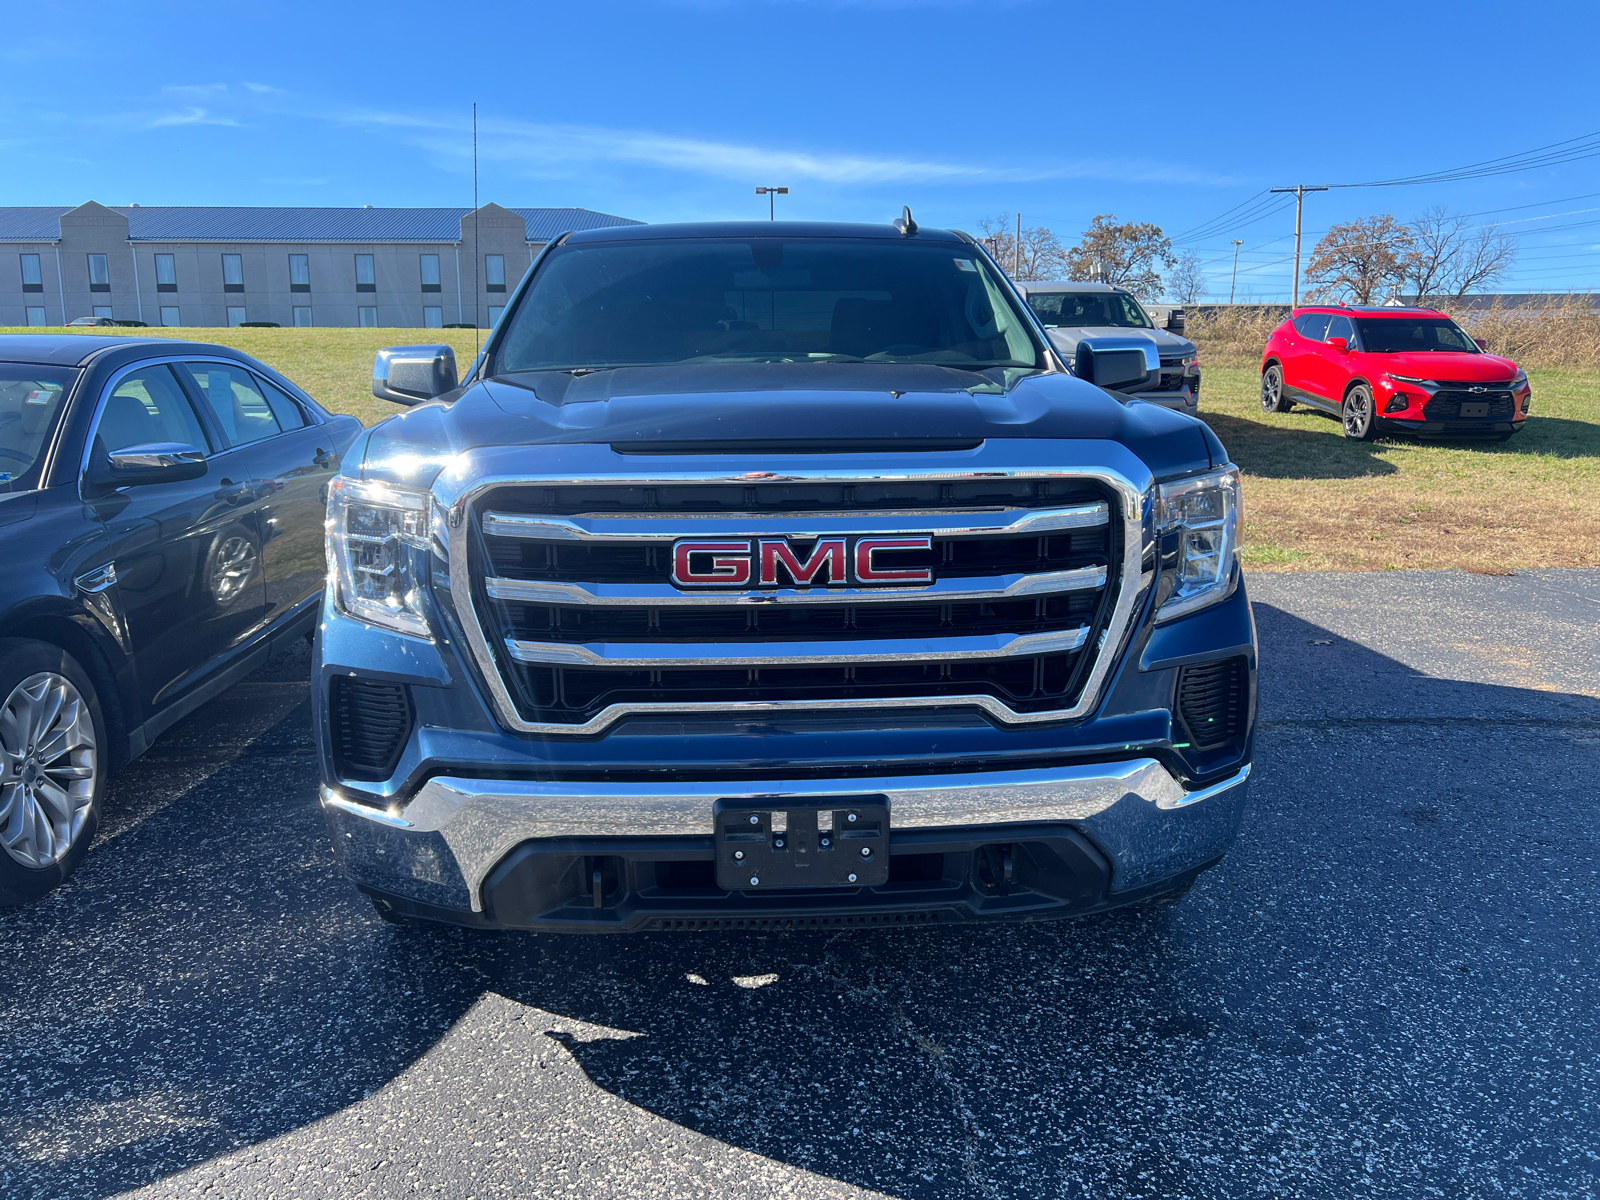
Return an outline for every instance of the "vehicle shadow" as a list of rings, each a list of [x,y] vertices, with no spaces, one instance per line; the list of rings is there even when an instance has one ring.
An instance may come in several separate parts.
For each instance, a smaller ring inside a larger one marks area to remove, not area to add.
[[[193,730],[118,779],[112,807],[171,796],[96,850],[70,885],[33,907],[0,915],[6,969],[0,1059],[0,1194],[104,1198],[327,1120],[314,1147],[257,1153],[287,1188],[303,1158],[364,1173],[362,1189],[415,1187],[416,1137],[472,1162],[477,1184],[492,1176],[482,1139],[533,1138],[526,1171],[584,1137],[597,1089],[640,1112],[786,1167],[902,1197],[1237,1194],[1265,1189],[1316,1197],[1461,1186],[1487,1163],[1516,1162],[1520,1186],[1600,1181],[1580,1151],[1595,1054],[1573,1017],[1596,993],[1592,958],[1572,958],[1597,895],[1590,783],[1600,769],[1600,700],[1431,678],[1268,606],[1257,605],[1268,672],[1252,804],[1238,849],[1182,905],[1053,924],[767,935],[648,935],[598,939],[397,929],[381,924],[336,870],[319,813],[303,702],[261,730],[238,758],[218,762]],[[430,1132],[377,1120],[375,1092],[402,1079],[383,1112],[431,1098],[446,1115]],[[1537,809],[1504,803],[1543,736]],[[1355,686],[1404,725],[1340,723]],[[488,1096],[496,1102],[458,1144],[439,1133]],[[1517,1028],[1517,1039],[1457,1042],[1461,1030]],[[1586,867],[1552,882],[1551,859]],[[1542,1055],[1572,1069],[1530,1075]],[[1471,753],[1445,752],[1468,724]],[[1517,1124],[1524,1099],[1547,1116]]]
[[[1268,478],[1331,479],[1396,474],[1401,467],[1377,456],[1396,447],[1426,448],[1439,447],[1497,456],[1538,454],[1562,458],[1600,457],[1600,425],[1566,418],[1530,416],[1523,430],[1506,442],[1477,438],[1440,438],[1386,433],[1370,443],[1345,439],[1337,417],[1301,406],[1286,415],[1293,426],[1287,428],[1220,413],[1202,411],[1202,417],[1228,448],[1231,459],[1249,475]]]

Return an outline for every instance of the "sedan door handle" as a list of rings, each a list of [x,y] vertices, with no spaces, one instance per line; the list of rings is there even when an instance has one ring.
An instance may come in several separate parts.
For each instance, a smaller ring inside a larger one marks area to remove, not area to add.
[[[250,482],[235,484],[225,478],[221,481],[225,485],[216,492],[216,498],[231,505],[235,505],[251,497],[253,489]]]
[[[317,447],[316,453],[312,461],[314,465],[320,469],[335,469],[339,461],[339,456],[333,452]]]

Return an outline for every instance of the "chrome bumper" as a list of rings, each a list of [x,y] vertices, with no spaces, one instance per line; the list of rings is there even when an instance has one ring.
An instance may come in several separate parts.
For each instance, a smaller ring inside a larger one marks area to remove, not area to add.
[[[712,834],[712,806],[718,799],[745,798],[811,804],[830,796],[887,796],[893,828],[967,828],[1058,821],[1070,823],[1096,844],[1112,863],[1112,891],[1121,892],[1153,884],[1219,856],[1232,844],[1240,818],[1250,766],[1207,788],[1188,791],[1155,759],[1142,758],[1116,763],[1027,771],[750,783],[663,782],[647,784],[571,783],[434,777],[402,808],[381,809],[354,801],[325,786],[320,795],[345,867],[357,881],[383,891],[481,912],[483,880],[512,849],[528,839],[563,837],[589,838]]]

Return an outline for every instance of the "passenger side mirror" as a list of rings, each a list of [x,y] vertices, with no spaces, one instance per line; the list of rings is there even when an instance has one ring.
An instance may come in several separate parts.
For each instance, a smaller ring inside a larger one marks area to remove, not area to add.
[[[1474,338],[1473,340],[1480,350],[1488,351],[1488,339],[1483,338]]]
[[[387,348],[377,352],[373,370],[372,392],[376,397],[405,405],[412,405],[424,402],[456,389],[458,385],[456,364],[453,349],[447,345],[421,345]]]
[[[106,455],[101,448],[103,444],[97,438],[86,476],[97,491],[109,491],[126,486],[182,481],[204,477],[208,470],[204,452],[194,446],[178,443],[150,443],[126,447]]]
[[[1349,353],[1349,345],[1347,339],[1342,337],[1329,337],[1326,344],[1332,349],[1341,353]]]
[[[1185,328],[1185,311],[1181,308],[1174,308],[1169,310],[1165,324],[1165,328],[1170,332],[1182,334]]]

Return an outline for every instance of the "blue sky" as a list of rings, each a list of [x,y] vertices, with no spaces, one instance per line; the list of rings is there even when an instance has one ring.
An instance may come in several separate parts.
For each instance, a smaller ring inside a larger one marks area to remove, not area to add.
[[[921,222],[975,230],[983,217],[1018,213],[1073,242],[1095,213],[1155,222],[1205,259],[1213,297],[1226,298],[1232,238],[1241,238],[1239,298],[1288,299],[1293,205],[1259,210],[1250,201],[1270,185],[1383,179],[1461,166],[1600,131],[1593,49],[1600,41],[1600,5],[1593,3],[1372,3],[975,3],[904,0],[790,0],[346,5],[289,0],[227,6],[209,3],[35,4],[8,19],[0,59],[0,204],[447,205],[471,204],[470,104],[480,104],[480,197],[512,206],[583,206],[650,221],[766,216],[756,184],[789,185],[782,217],[886,221],[908,202]],[[1600,157],[1466,182],[1320,193],[1306,202],[1307,245],[1332,222],[1387,211],[1405,220],[1439,203],[1518,234],[1522,253],[1506,290],[1600,289]]]

